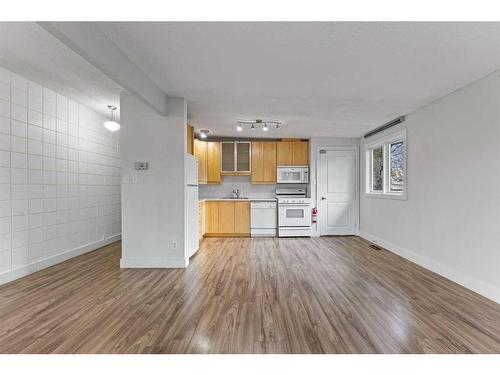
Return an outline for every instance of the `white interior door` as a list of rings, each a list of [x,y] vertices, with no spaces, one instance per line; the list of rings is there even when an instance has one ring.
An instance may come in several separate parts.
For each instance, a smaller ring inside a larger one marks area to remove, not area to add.
[[[356,172],[356,154],[354,150],[323,151],[320,154],[320,160],[318,174],[318,216],[321,235],[350,235],[355,234],[356,230]]]

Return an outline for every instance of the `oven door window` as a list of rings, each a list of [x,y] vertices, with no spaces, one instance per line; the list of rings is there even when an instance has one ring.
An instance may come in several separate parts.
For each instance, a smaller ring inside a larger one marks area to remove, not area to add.
[[[309,213],[309,206],[304,206],[300,207],[294,206],[281,206],[279,209],[279,226],[284,227],[297,227],[310,226],[311,217]]]
[[[304,209],[299,208],[293,209],[289,209],[286,209],[286,218],[291,219],[300,219],[304,218]]]

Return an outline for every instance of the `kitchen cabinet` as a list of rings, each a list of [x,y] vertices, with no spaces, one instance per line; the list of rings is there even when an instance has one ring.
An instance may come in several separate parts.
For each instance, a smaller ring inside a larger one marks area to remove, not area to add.
[[[250,174],[251,162],[250,154],[251,152],[251,142],[221,142],[221,170],[222,174],[229,175],[235,174],[236,175],[246,175]]]
[[[199,202],[198,207],[198,222],[199,234],[198,232],[199,238],[199,242],[201,242],[202,241],[206,231],[205,226],[206,228],[205,221],[205,202]]]
[[[277,166],[309,166],[309,141],[282,141],[277,143]]]
[[[225,201],[223,202],[218,202],[218,233],[226,233],[230,234],[234,233],[235,223],[235,217],[234,213],[235,202],[229,202]]]
[[[250,202],[218,201],[205,201],[205,237],[228,237],[235,236],[242,237],[250,235]]]
[[[252,142],[251,155],[252,162],[251,167],[251,182],[255,184],[272,184],[276,183],[276,142]]]
[[[189,124],[187,124],[187,143],[186,152],[189,154],[194,155],[194,127]]]
[[[200,141],[198,140],[194,140],[194,155],[198,161],[198,184],[207,184],[207,142]]]
[[[215,201],[205,201],[205,227],[206,235],[213,233],[219,233],[219,219],[218,221],[219,213],[219,202]]]
[[[234,202],[234,233],[240,235],[250,235],[250,202]]]
[[[207,184],[221,184],[221,163],[220,142],[207,142]]]
[[[219,142],[206,142],[198,140],[194,140],[194,155],[198,161],[198,180],[199,184],[221,184],[220,158],[220,146]]]

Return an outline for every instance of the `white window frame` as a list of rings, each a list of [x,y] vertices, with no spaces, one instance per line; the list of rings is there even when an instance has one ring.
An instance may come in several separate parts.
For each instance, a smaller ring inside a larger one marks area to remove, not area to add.
[[[407,151],[408,147],[406,133],[406,129],[402,130],[375,140],[369,143],[365,144],[365,186],[365,196],[377,198],[402,199],[406,199],[408,186],[407,183]],[[404,188],[402,192],[398,192],[390,191],[390,144],[400,141],[403,141],[403,155],[404,159],[403,168],[403,184]],[[383,148],[383,191],[372,191],[372,180],[373,176],[372,159],[372,151],[380,147]]]

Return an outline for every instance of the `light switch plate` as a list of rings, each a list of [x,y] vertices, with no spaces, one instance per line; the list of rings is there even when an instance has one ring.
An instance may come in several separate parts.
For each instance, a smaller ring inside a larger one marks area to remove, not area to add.
[[[133,184],[137,184],[138,182],[138,176],[136,175],[132,175],[132,182]]]
[[[130,178],[128,174],[127,174],[125,175],[124,175],[123,179],[123,183],[126,184],[128,184],[130,182]]]

